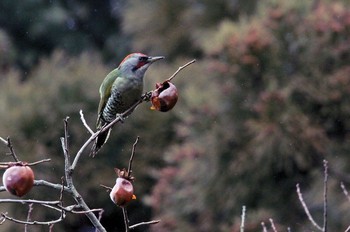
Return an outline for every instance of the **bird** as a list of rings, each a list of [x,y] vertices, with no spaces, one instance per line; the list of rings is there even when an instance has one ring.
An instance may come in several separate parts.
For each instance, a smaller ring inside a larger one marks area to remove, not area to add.
[[[96,126],[97,130],[101,130],[105,125],[113,121],[118,115],[123,113],[141,99],[143,90],[144,74],[152,63],[165,58],[164,56],[149,56],[142,53],[131,53],[124,58],[118,67],[110,72],[105,78],[99,88],[100,100],[98,108],[98,112]],[[94,157],[108,139],[111,131],[111,128],[106,131],[99,134],[96,138],[91,149],[90,155]]]

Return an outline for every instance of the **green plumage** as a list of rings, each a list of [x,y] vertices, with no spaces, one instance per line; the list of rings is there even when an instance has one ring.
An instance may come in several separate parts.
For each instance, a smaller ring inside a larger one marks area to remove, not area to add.
[[[142,78],[138,78],[131,76],[127,77],[120,74],[120,70],[116,69],[109,73],[106,77],[100,87],[100,98],[101,98],[98,109],[97,128],[98,130],[105,124],[110,122],[114,120],[117,114],[123,113],[139,100],[143,90],[143,82]]]
[[[147,69],[153,62],[165,58],[163,57],[150,57],[140,53],[132,53],[125,58],[118,67],[112,71],[106,76],[101,85],[99,90],[100,96],[100,100],[98,108],[98,113],[96,126],[98,130],[115,119],[117,114],[121,114],[128,110],[132,106],[140,99],[143,91],[143,78]],[[108,139],[111,129],[99,134],[94,143],[91,151],[91,155],[94,156]]]

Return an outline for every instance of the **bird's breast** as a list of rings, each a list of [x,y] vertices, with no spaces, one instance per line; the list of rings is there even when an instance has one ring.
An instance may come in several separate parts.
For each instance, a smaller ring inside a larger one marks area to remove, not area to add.
[[[129,81],[127,82],[120,82],[113,86],[111,90],[111,94],[107,102],[102,114],[103,118],[106,122],[110,122],[116,118],[116,114],[121,114],[127,110],[139,100],[142,94],[143,88],[143,82],[137,81]]]

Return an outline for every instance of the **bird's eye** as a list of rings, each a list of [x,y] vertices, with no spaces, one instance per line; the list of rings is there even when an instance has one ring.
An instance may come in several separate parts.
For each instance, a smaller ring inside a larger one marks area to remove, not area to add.
[[[139,61],[143,61],[144,62],[148,60],[148,57],[146,56],[141,56],[140,58],[139,56]]]

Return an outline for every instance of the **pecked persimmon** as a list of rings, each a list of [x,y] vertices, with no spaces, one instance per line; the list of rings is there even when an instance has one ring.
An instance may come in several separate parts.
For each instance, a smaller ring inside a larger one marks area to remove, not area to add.
[[[163,112],[166,112],[172,109],[175,105],[178,99],[178,92],[176,86],[169,81],[165,81],[165,82],[156,84],[156,89],[152,93],[151,99],[152,105],[151,109],[156,110]]]

